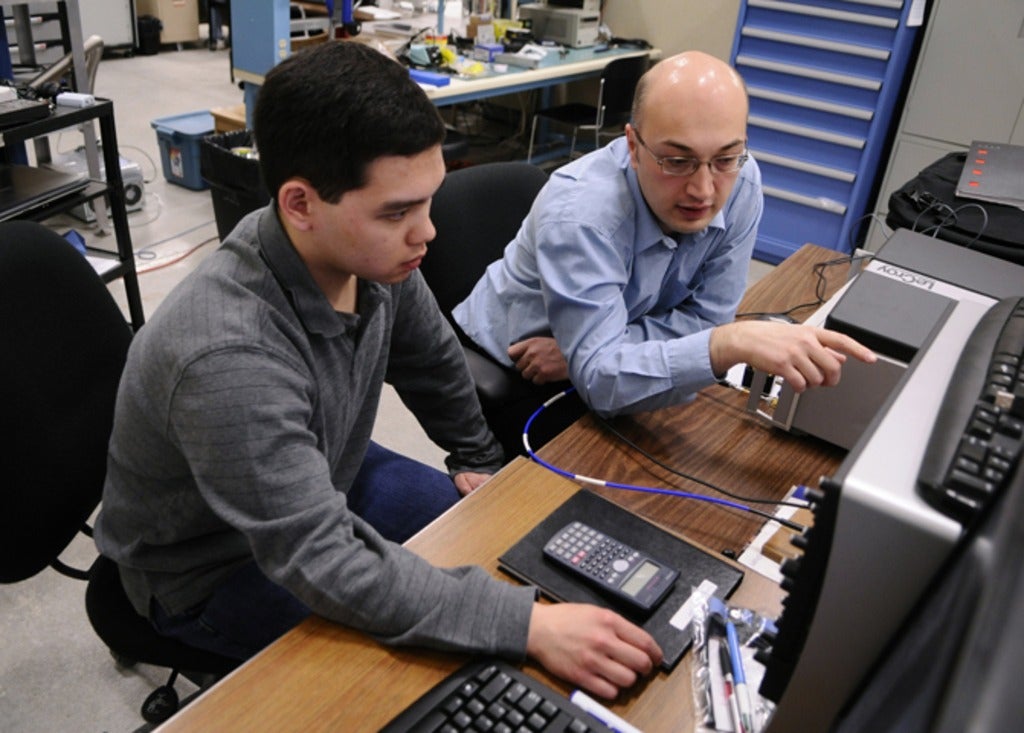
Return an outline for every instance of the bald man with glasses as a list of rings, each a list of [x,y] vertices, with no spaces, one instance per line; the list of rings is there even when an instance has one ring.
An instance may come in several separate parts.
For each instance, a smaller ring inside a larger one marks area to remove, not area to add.
[[[740,362],[783,377],[796,390],[837,383],[847,356],[870,362],[875,355],[847,336],[823,329],[764,321],[733,321],[744,288],[763,205],[760,171],[745,147],[748,101],[742,78],[726,63],[700,52],[685,52],[657,63],[639,81],[626,135],[554,172],[501,260],[490,266],[469,297],[454,310],[455,318],[474,346],[537,387],[538,398],[572,383],[585,406],[604,416],[649,410],[685,401]]]

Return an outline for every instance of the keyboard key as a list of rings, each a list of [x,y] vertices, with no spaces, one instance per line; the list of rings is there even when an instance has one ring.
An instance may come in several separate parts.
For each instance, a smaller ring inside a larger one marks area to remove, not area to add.
[[[529,716],[526,722],[529,728],[535,731],[541,731],[548,725],[548,719],[547,719],[538,713],[534,713]]]
[[[473,721],[472,717],[463,711],[459,711],[456,715],[452,717],[452,721],[457,728],[461,730],[467,730]]]
[[[522,682],[515,682],[509,689],[509,691],[505,694],[504,699],[508,702],[514,704],[518,701],[527,690],[527,688]]]
[[[947,482],[948,487],[955,492],[965,494],[974,498],[984,498],[994,492],[995,485],[980,478],[955,469],[950,472],[950,476]]]
[[[984,462],[988,451],[987,443],[983,442],[972,436],[965,436],[960,444],[959,455],[980,464]]]
[[[541,702],[541,697],[537,692],[530,690],[518,701],[517,705],[521,711],[527,714],[531,713]]]
[[[977,475],[981,473],[981,464],[962,456],[958,456],[955,461],[954,467],[966,473]]]
[[[502,693],[511,683],[511,677],[504,673],[498,673],[481,691],[479,697],[488,703],[492,702],[499,697]]]
[[[525,721],[525,716],[517,710],[511,709],[506,715],[504,719],[508,724],[516,728],[522,726]]]

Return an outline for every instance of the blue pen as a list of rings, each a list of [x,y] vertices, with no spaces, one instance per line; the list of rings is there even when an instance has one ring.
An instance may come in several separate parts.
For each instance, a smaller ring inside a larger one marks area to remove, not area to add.
[[[741,733],[753,733],[753,720],[751,703],[745,677],[745,672],[740,648],[734,623],[730,620],[726,620],[725,627],[736,696],[740,713]]]

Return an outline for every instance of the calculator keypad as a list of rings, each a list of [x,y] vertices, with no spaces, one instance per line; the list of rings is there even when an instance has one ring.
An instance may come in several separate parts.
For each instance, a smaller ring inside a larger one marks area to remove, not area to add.
[[[573,522],[561,533],[549,542],[546,550],[553,555],[562,559],[591,576],[611,585],[617,587],[640,557],[639,552],[590,527],[585,526],[578,522]]]

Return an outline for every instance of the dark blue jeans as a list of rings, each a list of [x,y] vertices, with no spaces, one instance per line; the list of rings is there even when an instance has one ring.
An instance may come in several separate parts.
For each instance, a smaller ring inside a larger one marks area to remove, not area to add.
[[[309,609],[289,592],[267,579],[252,561],[233,573],[201,607],[180,615],[170,616],[154,600],[151,605],[151,620],[158,632],[191,645],[237,659],[246,659],[293,627],[310,613]],[[347,498],[350,509],[370,524],[385,538],[402,543],[459,500],[459,495],[448,475],[372,443]]]

